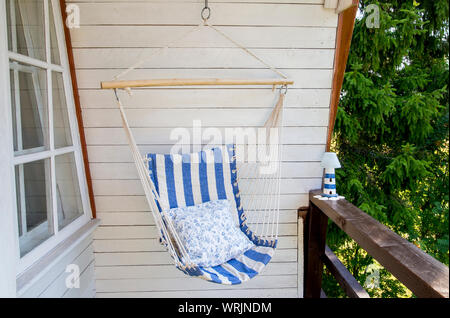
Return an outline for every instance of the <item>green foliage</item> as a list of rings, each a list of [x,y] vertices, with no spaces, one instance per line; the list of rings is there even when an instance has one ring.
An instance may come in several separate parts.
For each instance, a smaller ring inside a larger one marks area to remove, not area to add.
[[[449,76],[449,4],[447,0],[364,1],[360,2],[361,17],[356,22],[336,122],[333,144],[342,164],[342,169],[337,170],[338,192],[358,207],[442,262],[449,265],[449,98],[448,92]],[[368,289],[372,297],[412,297],[411,293],[334,225],[330,224],[328,232],[328,243],[351,272],[363,285],[369,274],[368,267],[378,266],[380,274],[380,288]],[[380,28],[367,28],[365,10],[370,3],[380,6]],[[324,272],[324,290],[328,296],[342,297],[343,293],[329,274]]]

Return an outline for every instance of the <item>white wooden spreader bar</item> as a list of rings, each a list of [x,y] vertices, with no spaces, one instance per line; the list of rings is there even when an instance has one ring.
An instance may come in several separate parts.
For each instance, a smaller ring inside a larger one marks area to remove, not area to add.
[[[162,79],[140,80],[118,81],[107,81],[101,82],[101,89],[121,89],[137,87],[150,87],[173,86],[185,86],[214,85],[273,85],[271,86],[280,85],[290,85],[294,83],[294,80],[284,79],[219,79],[215,78],[203,79]]]

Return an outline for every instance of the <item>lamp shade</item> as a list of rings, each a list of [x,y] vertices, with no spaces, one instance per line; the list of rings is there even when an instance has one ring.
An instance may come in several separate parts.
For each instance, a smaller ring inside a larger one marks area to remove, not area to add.
[[[325,152],[322,158],[321,165],[324,168],[341,168],[341,166],[336,154],[337,153],[331,152]]]

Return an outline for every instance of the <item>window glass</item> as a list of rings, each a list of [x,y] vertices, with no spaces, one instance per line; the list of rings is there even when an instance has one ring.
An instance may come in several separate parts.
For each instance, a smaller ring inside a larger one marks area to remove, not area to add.
[[[32,152],[41,151],[48,149],[48,131],[47,86],[46,71],[37,67],[15,62],[11,62],[10,80],[12,108],[14,139],[14,149],[17,155],[25,153],[29,150]]]
[[[9,34],[8,35],[8,46],[10,51],[21,54],[44,61],[46,60],[45,24],[44,11],[44,0],[6,0],[7,4],[7,18]]]
[[[60,230],[69,224],[74,220],[83,214],[83,210],[80,191],[74,154],[73,153],[70,153],[55,157],[56,167],[56,189],[57,195],[58,217],[58,226]]]
[[[51,192],[50,159],[46,159],[15,166],[17,211],[19,232],[19,237],[20,255],[22,256],[26,254],[34,248],[53,235],[52,207]]]
[[[60,53],[56,34],[56,30],[54,17],[52,9],[50,5],[49,11],[49,15],[50,19],[49,18],[50,30],[50,45],[51,59],[51,63],[55,64],[60,65]]]
[[[72,141],[70,125],[68,114],[68,110],[66,100],[66,96],[64,88],[63,76],[62,73],[56,72],[52,72],[53,111],[54,123],[54,138],[55,148],[59,148],[73,145],[72,144]]]

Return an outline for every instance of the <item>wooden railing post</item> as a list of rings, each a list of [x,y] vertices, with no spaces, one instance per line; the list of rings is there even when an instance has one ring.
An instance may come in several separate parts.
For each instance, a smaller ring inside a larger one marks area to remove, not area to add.
[[[310,209],[307,218],[307,224],[306,243],[307,248],[305,258],[305,285],[304,298],[320,298],[322,282],[323,262],[323,256],[325,253],[326,237],[328,218],[323,212],[310,202]]]

